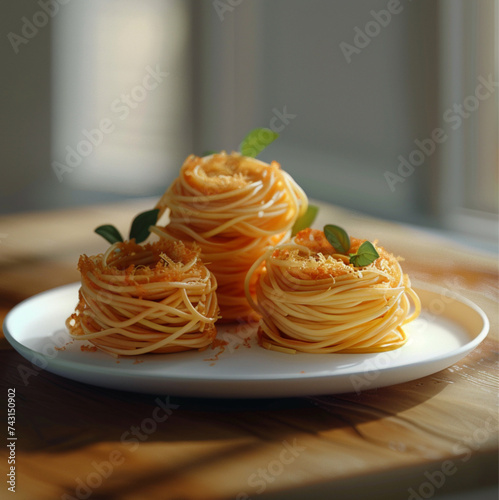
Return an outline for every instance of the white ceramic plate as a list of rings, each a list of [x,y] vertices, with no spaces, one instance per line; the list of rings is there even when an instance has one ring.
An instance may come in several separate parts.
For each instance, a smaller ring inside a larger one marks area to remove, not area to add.
[[[472,351],[487,336],[489,325],[488,319],[481,309],[473,303],[446,290],[417,289],[423,305],[422,315],[406,327],[410,340],[401,349],[375,354],[286,354],[263,349],[255,342],[255,328],[245,324],[219,326],[219,336],[228,345],[201,351],[114,358],[100,351],[95,352],[82,350],[80,346],[92,344],[79,341],[72,341],[65,329],[65,320],[73,311],[76,304],[79,284],[75,283],[36,295],[19,304],[8,314],[4,323],[5,336],[15,349],[34,365],[34,369],[44,369],[55,374],[84,383],[121,390],[177,396],[244,398],[309,396],[361,391],[405,382],[435,373],[452,365]]]

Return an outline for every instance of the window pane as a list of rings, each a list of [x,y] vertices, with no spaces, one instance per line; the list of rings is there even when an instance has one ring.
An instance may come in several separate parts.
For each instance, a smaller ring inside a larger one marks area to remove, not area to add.
[[[474,5],[476,11],[475,38],[476,42],[474,67],[476,77],[482,80],[475,88],[475,92],[466,97],[463,103],[473,122],[470,140],[470,157],[466,164],[466,180],[464,192],[464,207],[471,209],[494,213],[499,212],[499,191],[498,187],[499,177],[499,91],[493,85],[499,81],[499,66],[498,62],[499,54],[499,12],[497,0],[485,0]],[[478,97],[474,94],[479,91]]]
[[[174,176],[184,158],[191,148],[191,137],[187,120],[189,116],[189,4],[180,0],[144,0],[140,2],[117,0],[97,1],[69,3],[54,20],[54,76],[53,167],[60,180],[75,188],[135,195],[152,194]]]

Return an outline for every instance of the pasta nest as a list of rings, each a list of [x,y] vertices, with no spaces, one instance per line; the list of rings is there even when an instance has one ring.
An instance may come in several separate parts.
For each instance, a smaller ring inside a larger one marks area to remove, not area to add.
[[[133,355],[151,352],[170,352],[207,347],[217,335],[215,325],[219,312],[216,293],[217,284],[215,276],[205,267],[199,255],[199,249],[186,247],[182,242],[162,241],[140,245],[132,241],[113,244],[106,253],[93,256],[81,255],[78,265],[82,283],[75,312],[66,323],[72,337],[81,340],[88,340],[96,346],[115,355]]]
[[[307,209],[308,201],[305,194],[288,173],[282,170],[277,162],[266,163],[235,153],[229,154],[222,152],[205,157],[189,156],[183,165],[177,178],[161,198],[157,205],[161,212],[168,211],[169,223],[165,226],[157,226],[150,229],[162,239],[181,240],[188,245],[196,245],[200,248],[202,257],[209,269],[215,274],[218,284],[218,297],[223,321],[246,319],[254,314],[245,297],[244,280],[247,272],[255,260],[259,258],[269,245],[275,245],[287,238],[294,223]]]
[[[408,338],[403,326],[417,317],[421,308],[418,295],[412,290],[408,276],[403,274],[398,259],[380,246],[375,247],[380,257],[367,266],[355,267],[349,262],[349,256],[338,253],[327,240],[321,230],[307,229],[298,233],[292,240],[270,249],[255,263],[248,273],[245,284],[248,301],[261,316],[259,327],[259,341],[262,346],[269,349],[293,353],[297,351],[316,353],[346,352],[350,353],[379,352],[397,348],[405,344]],[[255,270],[263,264],[263,270],[259,273],[254,285],[255,297],[249,292],[249,284]],[[356,252],[364,240],[351,237],[350,253]],[[410,311],[410,298],[414,305],[414,311]]]

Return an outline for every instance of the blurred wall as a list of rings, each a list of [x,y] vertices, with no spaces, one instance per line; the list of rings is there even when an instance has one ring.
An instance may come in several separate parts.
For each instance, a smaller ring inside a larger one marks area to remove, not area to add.
[[[215,9],[205,4],[203,25],[205,73],[207,79],[200,90],[204,94],[201,122],[203,126],[203,149],[234,148],[247,131],[258,126],[274,127],[282,136],[260,156],[279,161],[313,197],[380,216],[429,224],[435,207],[428,185],[433,181],[432,165],[436,158],[428,158],[409,180],[391,190],[384,173],[395,169],[415,147],[414,140],[424,138],[432,129],[437,120],[437,99],[439,75],[437,64],[437,3],[432,0],[414,2],[393,0],[345,1],[255,0],[242,3],[231,9]]]
[[[42,14],[35,21],[43,27],[38,27],[33,24],[33,15],[41,9],[36,3],[28,0],[17,0],[2,9],[0,20],[0,30],[2,37],[0,52],[1,69],[0,74],[0,100],[1,104],[0,123],[1,150],[0,161],[0,212],[21,210],[28,206],[43,206],[44,202],[43,190],[50,158],[51,66],[51,23]]]
[[[237,150],[243,137],[254,127],[272,127],[281,137],[260,155],[263,160],[277,160],[303,187],[309,196],[376,216],[428,226],[473,229],[474,234],[497,239],[497,178],[498,92],[492,91],[459,127],[455,127],[454,107],[471,101],[480,78],[497,78],[497,46],[498,0],[474,2],[463,0],[271,0],[142,0],[40,0],[36,2],[14,1],[0,19],[4,39],[2,50],[2,180],[0,184],[0,212],[35,210],[161,194],[175,176],[185,156],[214,149]],[[441,128],[446,139],[438,143],[433,134]]]
[[[2,139],[0,195],[0,212],[39,210],[118,200],[161,193],[174,177],[186,155],[192,151],[191,68],[191,4],[182,0],[146,0],[139,2],[132,0],[40,0],[36,1],[13,1],[0,17],[2,76],[2,106],[1,121]]]

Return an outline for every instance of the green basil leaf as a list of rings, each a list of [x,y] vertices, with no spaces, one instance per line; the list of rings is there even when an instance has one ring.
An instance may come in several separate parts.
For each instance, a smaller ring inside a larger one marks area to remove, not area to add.
[[[348,235],[345,230],[338,226],[329,224],[324,227],[324,234],[329,243],[334,247],[337,252],[341,253],[346,254],[350,248],[350,240]]]
[[[279,137],[279,134],[267,128],[258,128],[251,131],[242,141],[240,147],[240,151],[243,156],[253,157],[254,158],[269,145]]]
[[[357,267],[361,267],[369,265],[377,259],[379,255],[374,246],[371,242],[366,241],[360,245],[356,254],[350,254],[350,263]]]
[[[112,225],[103,225],[98,227],[93,231],[106,239],[109,243],[113,244],[117,242],[122,242],[123,238],[119,231]]]
[[[150,234],[149,227],[153,225],[157,222],[159,211],[159,209],[154,209],[139,214],[135,218],[132,223],[130,231],[130,235],[129,240],[135,238],[136,243],[140,243],[148,238],[149,234]]]
[[[318,213],[319,209],[316,205],[308,205],[306,212],[296,220],[292,228],[292,236],[295,236],[299,232],[304,229],[311,227]]]

